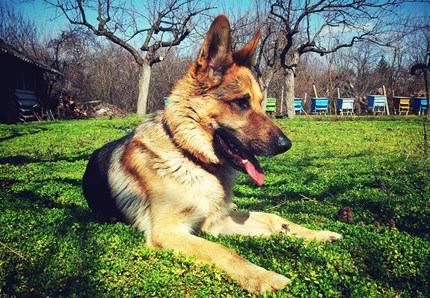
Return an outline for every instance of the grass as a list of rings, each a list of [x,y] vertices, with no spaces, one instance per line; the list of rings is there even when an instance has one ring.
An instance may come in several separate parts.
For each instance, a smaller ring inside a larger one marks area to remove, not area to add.
[[[297,117],[293,120],[279,120],[279,124],[293,141],[293,147],[288,153],[274,157],[260,159],[266,174],[266,184],[259,188],[243,175],[239,175],[235,193],[235,201],[241,209],[273,212],[312,228],[333,230],[345,235],[341,241],[331,244],[324,244],[277,236],[268,239],[241,237],[204,237],[228,246],[256,264],[283,274],[292,279],[292,283],[283,291],[272,295],[276,297],[430,297],[430,163],[426,132],[430,124],[417,116],[360,118],[352,117]],[[124,224],[102,222],[90,212],[82,195],[81,180],[88,158],[92,151],[108,141],[123,136],[138,124],[138,118],[49,122],[0,126],[0,296],[134,297],[138,296],[191,297],[219,296],[224,297],[250,297],[221,271],[167,251],[155,251],[144,246],[144,235]],[[349,207],[350,217],[346,221],[338,216],[339,209]]]

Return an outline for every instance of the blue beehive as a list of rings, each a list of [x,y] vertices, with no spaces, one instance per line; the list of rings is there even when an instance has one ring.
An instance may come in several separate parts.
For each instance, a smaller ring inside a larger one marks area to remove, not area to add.
[[[385,112],[385,110],[386,96],[382,95],[370,95],[367,97],[368,101],[368,108],[370,112],[371,110],[373,114],[375,114],[379,113],[384,114]]]
[[[412,107],[414,112],[420,114],[427,110],[428,99],[424,97],[414,97],[413,100],[413,105]]]
[[[294,108],[296,113],[301,113],[302,109],[302,99],[300,98],[295,98],[294,101]]]
[[[354,112],[354,98],[338,98],[337,103],[337,109],[341,115],[345,113],[347,114],[349,113],[353,114]]]
[[[326,114],[328,113],[328,109],[329,99],[327,98],[312,98],[311,101],[312,102],[311,107],[311,112],[314,113],[322,113]]]

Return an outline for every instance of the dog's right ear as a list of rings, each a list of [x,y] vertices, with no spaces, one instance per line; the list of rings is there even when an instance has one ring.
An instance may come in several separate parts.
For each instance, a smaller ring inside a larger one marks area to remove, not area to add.
[[[225,15],[220,15],[215,18],[205,38],[204,42],[196,60],[196,72],[203,72],[209,79],[213,80],[214,85],[219,83],[226,68],[232,64],[231,41],[230,23]]]

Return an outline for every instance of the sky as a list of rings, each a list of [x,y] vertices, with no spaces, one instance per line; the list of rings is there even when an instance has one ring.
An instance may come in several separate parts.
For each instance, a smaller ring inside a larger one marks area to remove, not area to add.
[[[34,20],[39,30],[42,34],[47,34],[55,36],[68,26],[70,24],[58,9],[52,7],[43,0],[28,0],[24,1],[16,0],[11,0],[17,10],[22,12],[29,20]],[[406,5],[401,9],[401,13],[407,14],[411,13],[419,15],[425,14],[430,15],[430,0],[425,3],[413,3]],[[235,10],[240,9],[241,6],[249,6],[250,0],[239,0],[231,1],[225,0],[223,5],[218,5],[221,7],[225,7],[231,5]],[[220,9],[214,11],[214,14],[220,12]],[[134,1],[134,4],[140,3],[142,1]]]
[[[35,22],[38,31],[42,36],[46,36],[49,38],[54,38],[60,34],[62,30],[65,30],[72,25],[68,21],[60,9],[53,7],[42,0],[5,0],[10,1],[14,4],[15,9],[20,12],[29,20]],[[249,5],[251,0],[235,0],[234,2],[230,0],[218,0],[218,7],[226,7],[230,10],[236,10]],[[141,36],[133,39],[130,43],[137,48],[141,46],[145,37],[146,36]],[[93,25],[96,25],[96,19],[97,17],[96,12],[86,14],[88,18]],[[144,7],[142,3],[148,1],[142,0],[138,1],[132,1],[134,6],[138,7],[141,6],[143,11]],[[215,15],[224,12],[217,8],[210,11],[209,13]],[[190,48],[186,45],[189,40],[186,40],[181,44],[181,48]],[[216,6],[212,3],[216,1],[212,1],[211,6]],[[56,0],[52,0],[52,2],[56,2]]]
[[[41,32],[44,33],[56,35],[57,34],[68,25],[68,21],[55,9],[51,7],[45,2],[42,0],[37,0],[31,1],[11,1],[14,3],[15,9],[21,12],[27,19],[36,23],[36,25]]]
[[[59,9],[54,8],[48,4],[43,0],[26,0],[22,1],[18,0],[12,0],[16,9],[20,11],[27,17],[31,20],[34,20],[39,27],[41,31],[46,32],[62,32],[60,31],[69,25],[67,20]],[[246,3],[248,0],[235,0],[235,5],[242,3]],[[139,7],[139,3],[141,3],[144,1],[133,1],[133,5]],[[94,13],[94,19],[96,16]]]

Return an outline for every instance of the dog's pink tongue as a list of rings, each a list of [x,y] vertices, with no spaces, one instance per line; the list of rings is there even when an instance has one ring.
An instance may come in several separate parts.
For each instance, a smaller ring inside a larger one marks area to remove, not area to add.
[[[265,176],[264,175],[263,171],[258,162],[255,158],[253,158],[246,161],[245,162],[245,167],[246,171],[248,174],[258,185],[259,186],[263,185]]]

